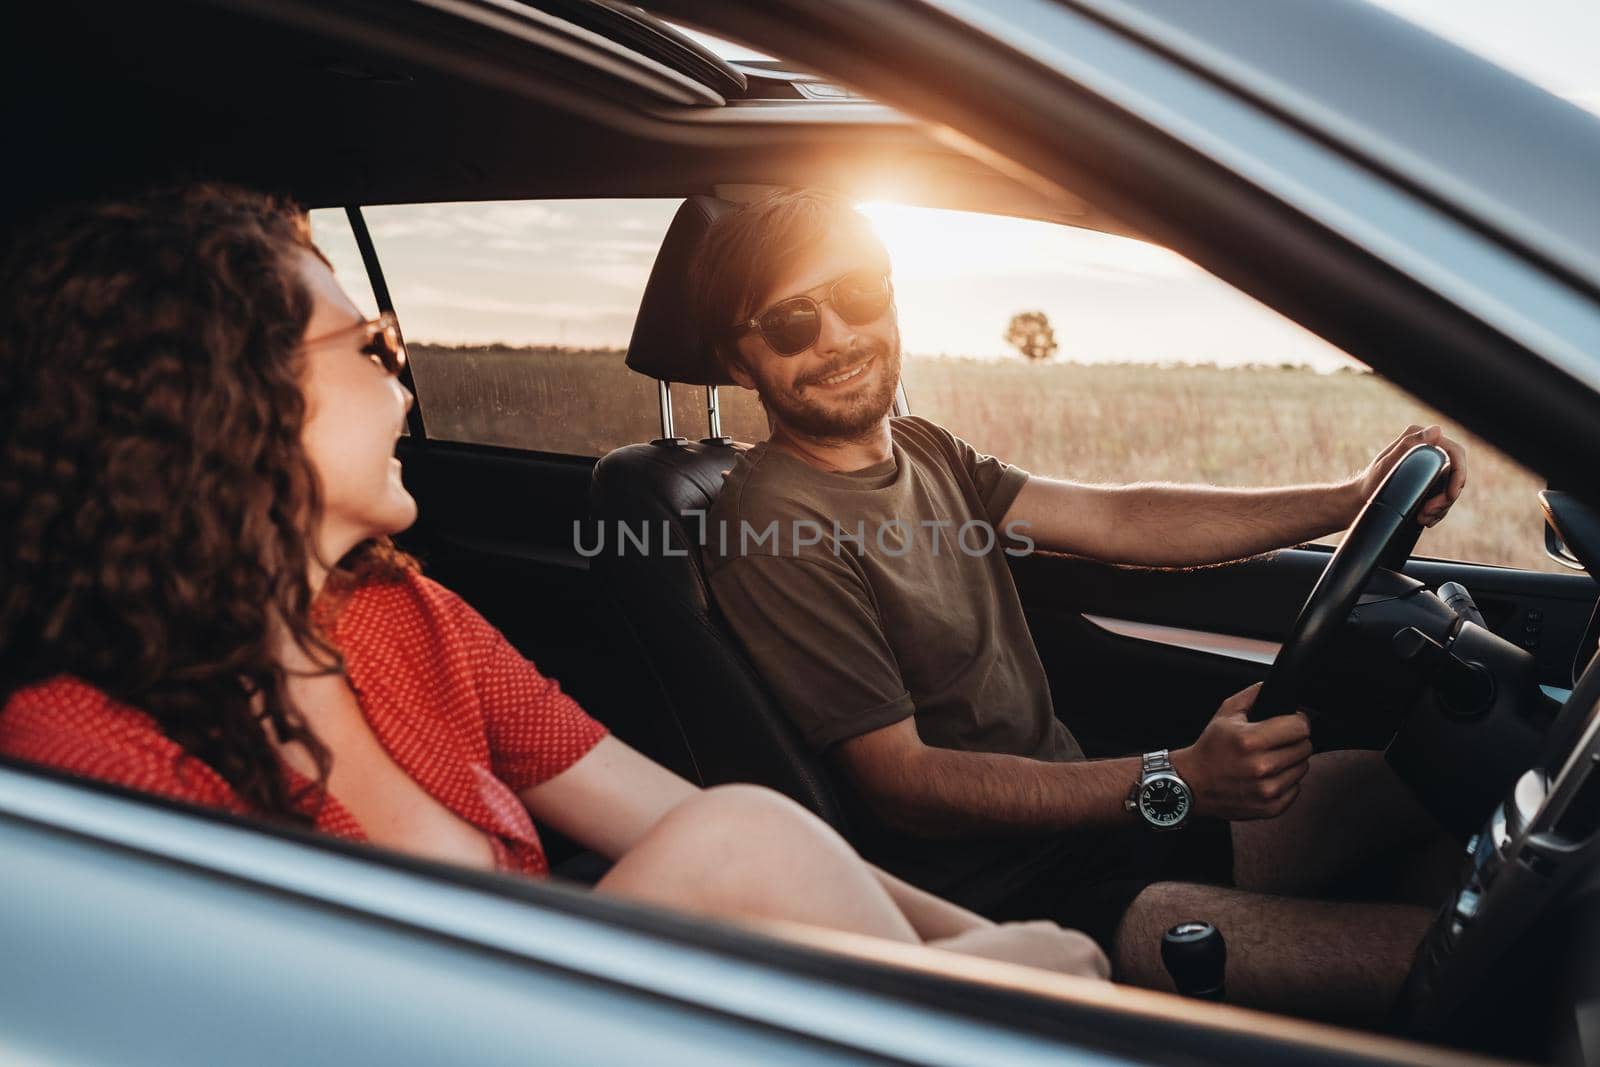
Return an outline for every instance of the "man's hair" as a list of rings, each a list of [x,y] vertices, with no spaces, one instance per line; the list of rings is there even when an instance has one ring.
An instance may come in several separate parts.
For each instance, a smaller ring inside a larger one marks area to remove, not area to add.
[[[166,736],[218,773],[251,807],[287,818],[299,817],[272,740],[305,744],[326,781],[328,755],[290,699],[275,644],[274,626],[326,662],[338,663],[337,652],[313,620],[309,568],[322,493],[300,440],[306,416],[300,347],[314,301],[301,277],[300,256],[314,253],[305,214],[293,205],[238,188],[200,184],[66,211],[15,245],[0,272],[0,614],[0,707],[15,689],[56,674],[74,676],[149,714]],[[368,578],[397,575],[413,564],[382,538],[354,548],[329,579],[335,593]]]
[[[820,190],[803,189],[778,192],[727,214],[712,222],[690,267],[690,309],[697,336],[710,347],[724,367],[739,361],[731,327],[757,313],[757,302],[798,259],[832,237],[859,241],[865,255],[888,262],[887,251],[868,220],[844,196]]]

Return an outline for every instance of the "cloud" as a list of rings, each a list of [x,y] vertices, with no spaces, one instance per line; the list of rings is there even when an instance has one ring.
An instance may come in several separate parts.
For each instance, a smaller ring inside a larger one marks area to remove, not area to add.
[[[670,219],[648,219],[636,217],[623,217],[614,223],[614,228],[626,231],[650,233],[658,239],[664,237],[666,230],[670,224]]]
[[[530,300],[522,301],[455,292],[427,285],[410,285],[401,293],[397,293],[397,298],[403,296],[405,305],[442,309],[465,314],[505,315],[582,321],[610,319],[619,315],[631,317],[635,309],[621,304],[605,305],[590,303]]]
[[[659,250],[659,241],[609,239],[586,242],[573,247],[574,258],[580,261],[598,263],[625,263],[642,264],[647,267],[652,264]]]
[[[610,287],[619,292],[626,292],[636,301],[641,297],[647,284],[651,265],[647,263],[587,263],[574,269],[574,274],[578,277]]]
[[[485,205],[451,205],[461,210],[455,211],[453,220],[462,234],[498,236],[508,234],[523,234],[535,230],[543,232],[567,230],[574,226],[575,221],[571,216],[539,204],[498,203]]]
[[[375,239],[406,240],[421,238],[478,244],[481,237],[524,237],[532,232],[568,231],[575,227],[577,220],[573,213],[536,202],[490,202],[389,206],[368,209],[369,221]]]
[[[397,217],[388,217],[380,221],[369,220],[369,229],[375,241],[382,240],[392,241],[415,238],[443,238],[453,236],[457,233],[457,226],[450,220],[422,215]]]
[[[545,240],[503,236],[497,236],[478,244],[483,249],[524,253],[543,253],[551,251],[553,247],[552,242]]]

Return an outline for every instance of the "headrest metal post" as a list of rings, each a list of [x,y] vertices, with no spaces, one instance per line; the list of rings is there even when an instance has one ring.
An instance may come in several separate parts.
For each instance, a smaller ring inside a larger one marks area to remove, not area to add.
[[[722,437],[718,392],[718,388],[715,384],[706,386],[706,398],[708,438],[717,439]]]
[[[661,378],[658,382],[658,400],[660,412],[661,438],[666,441],[675,438],[672,405],[669,382]]]

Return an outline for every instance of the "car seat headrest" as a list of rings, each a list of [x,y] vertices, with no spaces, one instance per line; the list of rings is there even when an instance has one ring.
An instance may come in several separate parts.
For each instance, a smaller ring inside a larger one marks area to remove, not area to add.
[[[714,354],[711,347],[695,330],[690,310],[688,270],[700,243],[713,221],[738,207],[734,203],[708,196],[691,196],[681,205],[668,230],[656,258],[635,323],[626,358],[627,367],[661,381],[700,385],[734,385]]]

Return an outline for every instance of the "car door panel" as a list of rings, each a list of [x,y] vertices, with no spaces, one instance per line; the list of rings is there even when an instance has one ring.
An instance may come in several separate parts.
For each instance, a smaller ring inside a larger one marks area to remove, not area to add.
[[[1061,715],[1096,755],[1189,743],[1224,697],[1261,678],[1330,556],[1327,548],[1312,547],[1288,550],[1223,566],[1172,571],[1122,568],[1045,552],[1013,560],[1013,571]],[[1433,588],[1446,581],[1459,581],[1471,591],[1492,630],[1534,654],[1540,683],[1561,688],[1569,686],[1572,661],[1595,604],[1595,583],[1586,576],[1542,573],[1419,558],[1407,564],[1405,573]],[[1338,710],[1318,726],[1318,743],[1324,747],[1382,745],[1408,691],[1365,659],[1372,650],[1340,645],[1304,695],[1309,706]]]

